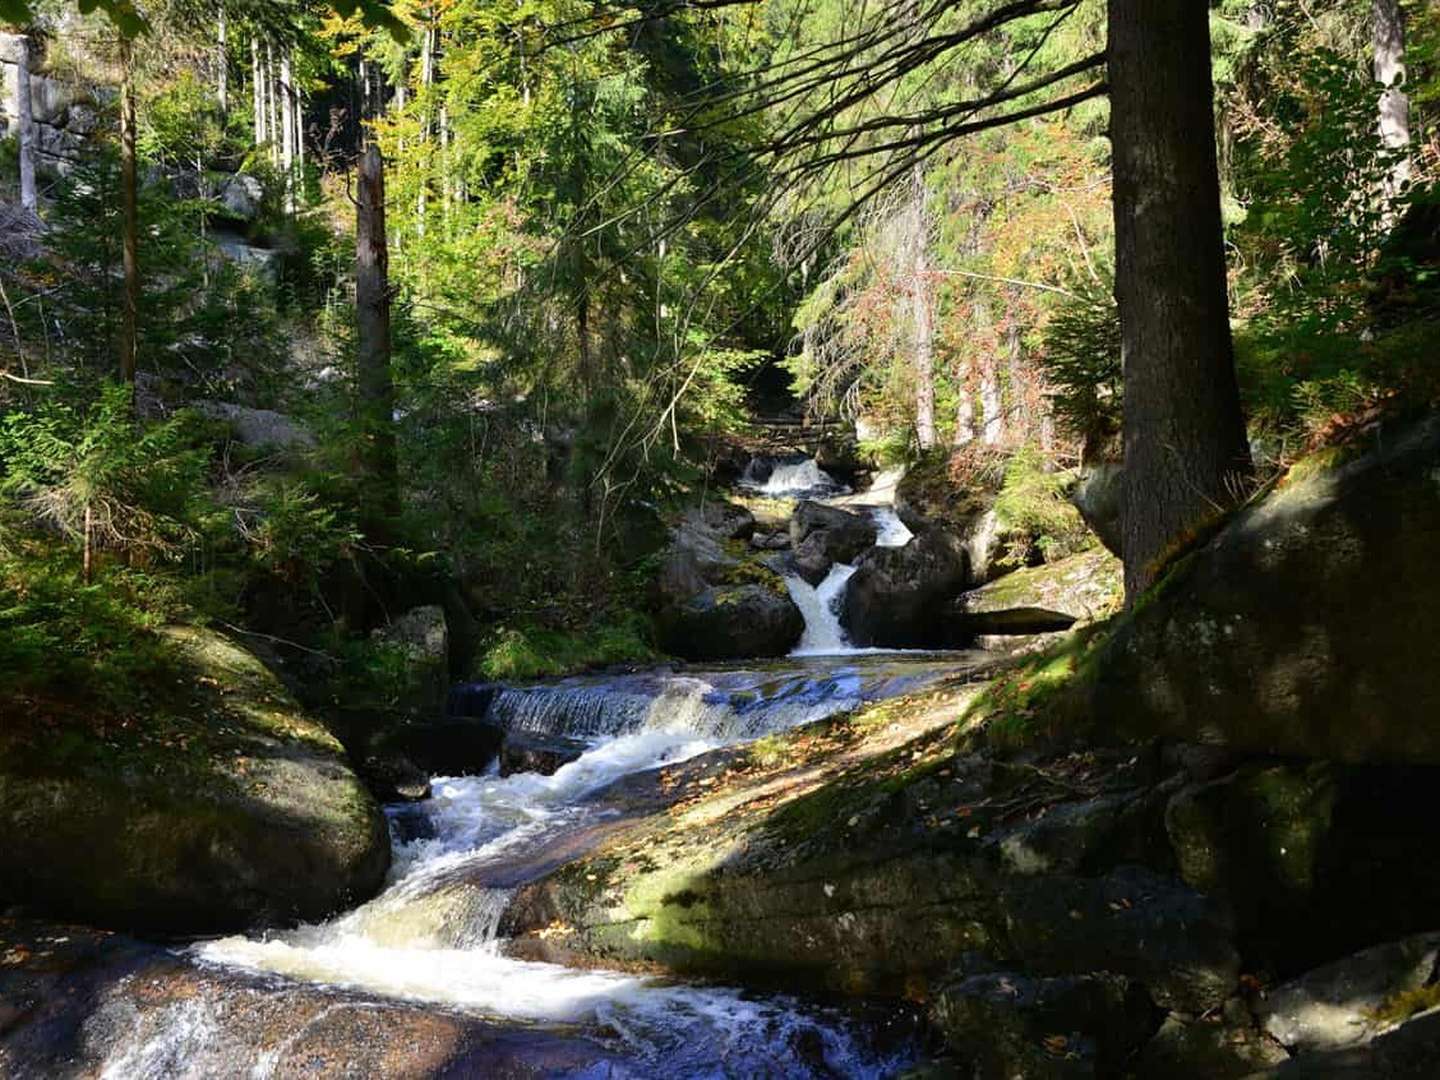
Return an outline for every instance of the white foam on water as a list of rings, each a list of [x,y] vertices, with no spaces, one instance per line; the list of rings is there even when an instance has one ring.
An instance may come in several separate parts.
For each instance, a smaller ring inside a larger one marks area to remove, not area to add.
[[[790,654],[796,657],[812,657],[850,654],[860,652],[850,644],[840,620],[840,607],[849,579],[858,571],[854,565],[838,564],[832,567],[826,579],[817,586],[812,586],[798,575],[792,574],[784,577],[788,591],[805,620],[805,630],[800,642]]]
[[[870,515],[878,530],[876,546],[897,548],[906,546],[914,537],[914,533],[906,526],[891,506],[878,506],[870,508]]]
[[[814,459],[807,458],[797,462],[784,462],[776,463],[766,480],[758,482],[747,478],[741,480],[742,485],[771,498],[797,497],[811,494],[842,491],[842,485],[820,467]]]

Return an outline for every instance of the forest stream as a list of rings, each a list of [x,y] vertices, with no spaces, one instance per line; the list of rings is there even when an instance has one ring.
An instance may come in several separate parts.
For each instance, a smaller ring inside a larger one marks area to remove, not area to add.
[[[817,590],[793,575],[786,583],[806,618],[806,634],[790,659],[717,667],[575,677],[555,682],[484,689],[480,718],[507,731],[582,741],[584,752],[550,776],[529,773],[435,778],[430,800],[387,807],[395,855],[387,886],[377,898],[328,922],[257,937],[237,936],[195,944],[188,954],[204,968],[250,973],[474,1014],[541,1033],[559,1024],[593,1041],[611,1076],[889,1076],[915,1057],[915,1040],[885,1031],[893,1018],[817,1002],[509,958],[499,925],[514,891],[574,852],[583,852],[622,811],[608,794],[619,781],[900,695],[914,693],[985,659],[983,654],[906,653],[849,646],[835,610],[853,567],[837,565]],[[141,1024],[116,1033],[121,1041],[109,1050],[110,1072],[119,1077],[169,1076],[173,1062],[198,1060],[193,1042],[225,1022],[225,1002],[212,1001],[213,1014],[153,1030]],[[771,477],[762,490],[771,498],[835,494],[837,487],[809,461]],[[882,544],[902,546],[910,535],[887,505],[872,505]],[[256,1075],[266,1074],[262,1054],[249,1064]]]

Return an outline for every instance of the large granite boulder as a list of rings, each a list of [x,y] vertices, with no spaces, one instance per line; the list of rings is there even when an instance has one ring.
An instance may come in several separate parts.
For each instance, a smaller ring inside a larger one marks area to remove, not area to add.
[[[858,569],[848,584],[841,612],[841,621],[855,645],[900,648],[936,648],[947,644],[947,602],[955,598],[969,584],[968,561],[964,551],[940,530],[930,530],[919,534],[902,548],[872,548],[860,559]]]
[[[1148,737],[1165,735],[1256,751],[1354,762],[1389,761],[1440,763],[1440,666],[1435,663],[1435,642],[1440,639],[1440,576],[1434,572],[1440,532],[1440,415],[1372,435],[1360,454],[1338,468],[1301,463],[1275,491],[1240,512],[1213,541],[1177,565],[1116,629],[1097,658],[1090,693],[1091,713],[1111,729]]]
[[[177,703],[155,703],[156,714],[142,722],[73,724],[55,716],[56,728],[47,727],[45,717],[13,717],[0,727],[0,904],[14,904],[43,916],[73,919],[97,926],[173,934],[210,933],[321,918],[365,900],[382,884],[391,852],[384,816],[348,764],[340,743],[302,712],[273,674],[252,654],[220,635],[191,627],[165,631],[166,644],[188,693]]]
[[[718,660],[786,656],[804,633],[804,617],[787,592],[782,577],[762,561],[764,556],[752,550],[749,543],[755,533],[755,519],[747,509],[715,499],[686,512],[672,527],[670,545],[661,555],[653,589],[656,626],[662,648],[669,653],[692,660]]]
[[[1018,570],[957,597],[947,608],[951,644],[962,646],[977,643],[983,648],[1028,649],[1044,643],[1052,634],[1093,623],[1116,613],[1123,603],[1123,571],[1119,560],[1099,548],[1042,565]]]
[[[827,577],[834,564],[849,564],[874,545],[879,532],[870,518],[811,501],[803,501],[797,508],[790,522],[790,540],[798,573],[812,586],[817,586]]]

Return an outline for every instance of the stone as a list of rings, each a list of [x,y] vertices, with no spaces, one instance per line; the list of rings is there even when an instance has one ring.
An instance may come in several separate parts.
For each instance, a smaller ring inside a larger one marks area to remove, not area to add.
[[[501,777],[522,773],[532,773],[550,777],[565,765],[579,759],[589,747],[584,741],[560,736],[545,736],[513,731],[506,734],[499,756]]]
[[[934,530],[922,533],[902,548],[872,548],[862,556],[844,595],[840,619],[855,645],[900,648],[941,648],[947,641],[946,603],[959,594],[969,581],[966,556],[945,535]]]
[[[1433,1080],[1436,1074],[1436,1062],[1440,1060],[1440,1007],[1419,1014],[1397,1027],[1364,1044],[1326,1052],[1299,1055],[1270,1069],[1252,1074],[1251,1080],[1369,1080],[1379,1077],[1413,1080]]]
[[[1440,578],[1433,570],[1440,543],[1440,414],[1379,431],[1349,453],[1359,455],[1336,467],[1331,458],[1297,465],[1275,491],[1238,512],[1210,543],[1180,561],[1117,626],[1095,658],[1089,711],[1110,729],[1148,739],[1158,735],[1264,753],[1353,762],[1440,763],[1440,726],[1428,720],[1440,711],[1440,666],[1434,662],[1434,642],[1440,638]]]
[[[1101,460],[1086,464],[1078,481],[1070,492],[1070,500],[1088,526],[1108,551],[1119,557],[1122,551],[1121,510],[1123,475],[1123,462]]]
[[[291,417],[272,410],[252,408],[227,402],[205,401],[192,405],[202,415],[229,423],[237,441],[245,445],[258,448],[269,447],[285,450],[305,450],[313,448],[316,444],[314,436]]]
[[[217,233],[214,238],[216,251],[225,259],[264,282],[273,284],[279,280],[279,256],[277,251],[248,243],[244,239],[225,233]]]
[[[1251,763],[1220,779],[1185,787],[1172,797],[1164,818],[1179,872],[1190,885],[1224,901],[1232,909],[1244,953],[1284,976],[1296,974],[1377,942],[1425,931],[1435,924],[1430,898],[1440,894],[1440,868],[1433,857],[1433,830],[1428,826],[1438,774],[1435,769],[1366,767],[1303,763]]]
[[[807,500],[801,502],[792,516],[790,524],[790,540],[794,553],[794,565],[798,574],[812,586],[818,586],[825,579],[835,564],[851,564],[862,553],[875,544],[879,532],[870,518]]]
[[[1276,1041],[1295,1053],[1305,1054],[1362,1045],[1371,1041],[1385,1026],[1383,1015],[1400,997],[1435,985],[1440,974],[1440,933],[1428,933],[1377,946],[1316,969],[1268,991],[1257,1008],[1262,1028]]]
[[[1284,1049],[1250,1026],[1226,1022],[1223,1018],[1189,1020],[1172,1015],[1166,1019],[1154,1037],[1145,1047],[1136,1061],[1135,1075],[1171,1078],[1175,1080],[1236,1080],[1285,1061],[1289,1058]]]
[[[685,602],[662,611],[659,617],[660,635],[667,651],[690,660],[721,660],[784,656],[798,643],[804,631],[804,617],[789,596],[763,584],[712,587]]]
[[[238,222],[251,223],[259,217],[265,193],[263,185],[257,177],[243,173],[237,173],[225,180],[219,187],[217,199],[220,207],[226,216]]]
[[[1013,972],[972,975],[942,988],[930,1004],[930,1016],[956,1058],[970,1066],[965,1075],[1003,1080],[1018,1076],[1055,1077],[1089,1077],[1118,1075],[1129,1057],[1151,1032],[1151,1006],[1144,992],[1122,977],[1106,973],[1040,978]]]
[[[168,720],[169,742],[162,747],[129,740],[125,727],[113,727],[104,740],[80,728],[68,732],[69,752],[27,742],[25,723],[0,725],[0,828],[7,840],[0,848],[0,907],[14,903],[33,913],[105,927],[176,935],[232,932],[259,926],[315,921],[362,902],[379,889],[389,864],[390,846],[384,816],[348,763],[340,743],[300,709],[272,672],[235,642],[209,631],[190,627],[166,629],[162,640],[174,663],[193,674],[192,714]]]
[[[965,615],[959,623],[966,636],[1024,636],[1059,633],[1070,630],[1078,620],[1073,616],[1036,607],[1024,607]]]

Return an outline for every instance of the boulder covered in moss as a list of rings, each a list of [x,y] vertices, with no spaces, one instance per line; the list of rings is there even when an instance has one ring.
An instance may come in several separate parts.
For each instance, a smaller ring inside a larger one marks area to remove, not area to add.
[[[686,512],[672,529],[670,546],[662,556],[653,589],[655,622],[661,647],[670,654],[697,661],[785,656],[796,644],[804,632],[804,617],[789,595],[782,578],[762,562],[763,557],[748,545],[755,531],[755,518],[746,508],[716,500]]]
[[[1118,559],[1102,549],[1094,549],[1036,567],[1023,568],[959,596],[947,609],[950,643],[963,646],[978,639],[981,647],[1026,648],[1043,643],[1047,635],[1096,622],[1117,613],[1123,602],[1123,570]],[[1014,613],[1031,613],[1027,618]]]
[[[340,743],[301,710],[279,681],[254,655],[226,637],[193,627],[164,630],[174,684],[156,688],[148,715],[98,715],[81,702],[33,702],[28,715],[0,726],[0,901],[46,917],[73,919],[98,926],[168,934],[217,933],[324,917],[365,900],[380,887],[389,864],[390,848],[384,816],[348,763]]]
[[[1440,631],[1440,576],[1434,572],[1440,532],[1440,414],[1405,427],[1378,431],[1345,465],[1300,464],[1277,490],[1239,513],[1214,540],[1176,566],[1141,602],[1100,653],[1090,694],[1091,713],[1108,728],[1146,737],[1161,735],[1261,752],[1355,762],[1440,762],[1440,667],[1435,661]]]

